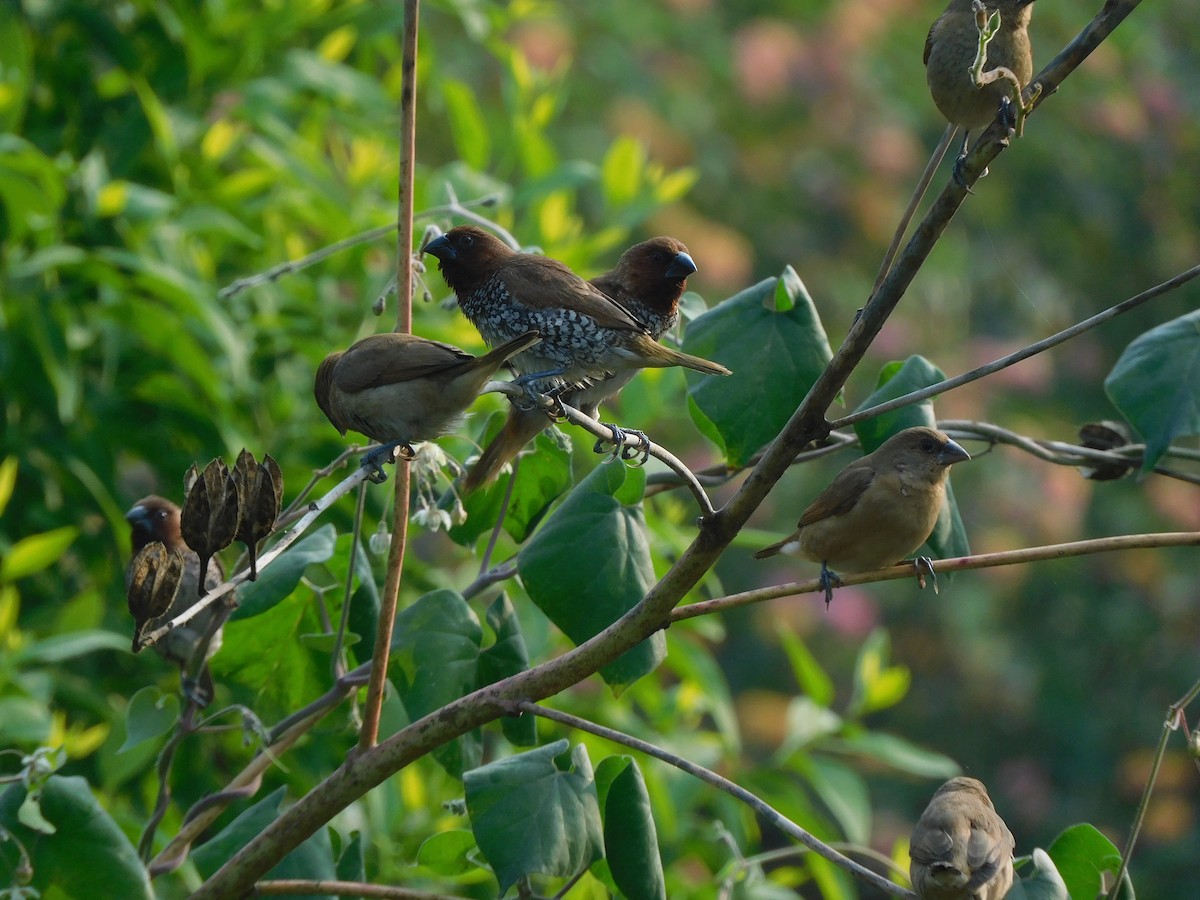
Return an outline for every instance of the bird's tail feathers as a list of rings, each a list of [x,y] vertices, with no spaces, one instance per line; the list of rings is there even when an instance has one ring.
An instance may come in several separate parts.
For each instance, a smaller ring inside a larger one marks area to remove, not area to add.
[[[529,441],[533,439],[551,423],[548,416],[540,409],[522,410],[514,406],[510,411],[501,430],[487,446],[480,457],[467,473],[462,485],[463,494],[468,494],[489,483],[497,477],[505,465],[516,457]]]
[[[533,346],[541,341],[540,333],[535,330],[531,330],[494,348],[479,358],[478,362],[481,368],[490,368],[493,372],[511,357]]]
[[[779,541],[754,553],[754,559],[765,559],[786,552],[795,552],[795,546],[788,545],[796,545],[798,540],[798,533],[794,533]]]
[[[721,364],[673,349],[655,341],[647,335],[643,335],[644,340],[639,340],[637,349],[641,358],[651,367],[683,366],[705,374],[726,376],[731,374],[730,370]]]

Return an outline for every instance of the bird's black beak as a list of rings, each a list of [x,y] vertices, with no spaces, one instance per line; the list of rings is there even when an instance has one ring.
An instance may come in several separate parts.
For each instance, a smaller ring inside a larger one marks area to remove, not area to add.
[[[151,523],[151,516],[150,512],[145,506],[138,504],[133,507],[125,514],[125,518],[130,524],[136,528],[148,529]]]
[[[691,256],[684,252],[678,252],[666,270],[665,275],[668,278],[685,278],[698,270]]]
[[[938,459],[941,465],[948,466],[958,462],[970,460],[970,456],[964,448],[953,440],[948,440],[939,452]]]
[[[422,253],[426,253],[432,255],[442,261],[452,261],[456,259],[457,253],[446,235],[440,235],[427,243],[422,249]]]

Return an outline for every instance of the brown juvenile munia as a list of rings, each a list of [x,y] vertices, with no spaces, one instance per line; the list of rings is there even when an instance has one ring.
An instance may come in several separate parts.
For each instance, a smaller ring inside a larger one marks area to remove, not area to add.
[[[910,841],[910,875],[914,890],[921,900],[1001,900],[1012,886],[1014,878],[1013,861],[1015,842],[1011,833],[996,811],[984,785],[975,778],[957,777],[948,781],[937,790],[916,825]]]
[[[578,389],[615,374],[651,367],[683,366],[708,374],[730,374],[724,366],[658,344],[634,314],[557,260],[513,250],[489,232],[473,226],[459,226],[425,244],[424,251],[439,259],[439,268],[464,313],[491,347],[527,330],[537,330],[543,338],[537,346],[512,358],[523,383],[540,389]]]
[[[970,131],[982,129],[991,123],[1003,106],[1007,111],[1010,100],[1010,85],[1003,79],[981,87],[976,87],[970,72],[978,51],[979,35],[972,0],[951,0],[946,9],[933,24],[927,36],[924,51],[927,81],[934,103],[948,121],[964,130],[962,158]],[[1033,0],[987,0],[988,10],[999,10],[1000,28],[988,45],[984,72],[1004,66],[1012,71],[1024,89],[1033,74],[1032,50],[1028,32]]]
[[[143,647],[143,635],[150,625],[173,618],[193,606],[200,597],[224,581],[224,570],[216,557],[209,560],[202,590],[200,590],[200,558],[185,544],[180,531],[180,507],[160,496],[150,495],[138,501],[124,516],[131,526],[131,544],[134,557],[146,545],[156,541],[161,542],[168,551],[181,554],[184,562],[182,577],[175,598],[165,614],[147,621],[135,621],[134,653]],[[194,696],[203,706],[212,698],[213,684],[207,662],[221,647],[223,622],[230,612],[229,605],[217,602],[184,624],[172,628],[152,646],[159,655],[177,665],[184,677],[185,693],[190,689],[188,673],[201,646],[211,632],[197,680],[200,693]]]
[[[846,466],[803,512],[794,533],[754,554],[760,560],[781,553],[793,553],[822,565],[822,580],[828,605],[837,574],[867,571],[897,563],[921,546],[932,532],[942,505],[950,465],[970,458],[965,450],[941,431],[921,425],[898,432],[872,452]]]
[[[641,322],[651,337],[656,340],[679,321],[678,303],[686,287],[688,276],[696,271],[696,266],[683,243],[671,237],[659,236],[632,246],[624,252],[613,269],[591,280],[591,284],[623,306]],[[525,409],[513,404],[502,428],[467,474],[463,484],[464,492],[469,493],[494,479],[525,445],[550,424],[547,414],[539,408]],[[601,402],[615,396],[636,373],[637,369],[628,369],[561,397],[563,401],[594,418]]]
[[[383,480],[380,462],[391,457],[393,449],[400,447],[407,459],[415,455],[410,443],[437,437],[460,425],[466,408],[474,401],[485,384],[509,358],[539,343],[538,331],[528,330],[507,340],[479,358],[451,345],[403,333],[383,333],[365,337],[343,352],[332,353],[320,363],[313,391],[319,407],[343,436],[350,429],[361,433],[384,445],[363,456],[362,466],[373,471],[373,480]]]

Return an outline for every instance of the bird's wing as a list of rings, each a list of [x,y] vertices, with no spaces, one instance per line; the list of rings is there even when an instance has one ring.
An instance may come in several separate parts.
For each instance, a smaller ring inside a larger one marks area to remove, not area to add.
[[[926,865],[931,865],[937,863],[945,864],[952,860],[954,846],[952,836],[942,828],[919,822],[911,838],[910,855],[913,860]]]
[[[988,883],[1011,856],[1012,852],[1002,837],[972,822],[967,848],[967,860],[972,873],[966,887],[973,889]],[[1002,822],[998,825],[1007,833],[1007,828]]]
[[[931,51],[934,37],[934,33],[941,21],[939,17],[931,26],[925,41],[923,53],[923,62],[927,67]]]
[[[381,333],[364,338],[347,351],[338,362],[334,375],[336,386],[345,393],[355,393],[369,388],[421,378],[437,373],[457,364],[472,361],[473,356],[452,345],[418,338],[402,333]]]
[[[562,263],[545,257],[520,254],[509,259],[503,267],[502,275],[505,286],[514,299],[527,307],[538,308],[568,307],[595,320],[598,325],[605,328],[643,332],[646,328],[639,319],[621,304],[581,278]]]
[[[853,508],[873,481],[875,476],[874,468],[868,465],[861,465],[862,460],[842,470],[830,485],[816,497],[803,513],[798,524],[799,528],[830,517],[845,514]]]

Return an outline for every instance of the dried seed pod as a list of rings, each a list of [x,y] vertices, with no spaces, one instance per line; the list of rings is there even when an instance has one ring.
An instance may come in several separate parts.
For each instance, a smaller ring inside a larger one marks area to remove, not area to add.
[[[272,532],[281,507],[282,495],[282,476],[278,464],[269,454],[265,454],[261,464],[255,462],[253,455],[243,449],[237,460],[233,474],[240,500],[240,512],[238,528],[234,539],[245,544],[249,557],[250,572],[249,579],[253,581],[257,579],[257,547],[259,542]]]
[[[167,613],[178,592],[184,569],[184,561],[181,554],[167,549],[163,543],[155,541],[147,544],[134,556],[127,573],[126,590],[128,607],[135,621],[135,630],[132,647],[133,652],[138,652],[144,645],[143,636],[152,622]]]
[[[1118,421],[1107,420],[1099,422],[1083,424],[1079,431],[1081,443],[1087,448],[1101,450],[1112,450],[1127,446],[1133,442],[1131,433],[1126,425]],[[1130,473],[1137,464],[1136,459],[1125,462],[1104,462],[1091,466],[1084,466],[1079,469],[1083,476],[1091,480],[1113,480],[1121,478]]]
[[[200,571],[205,571],[212,556],[232,543],[238,527],[239,512],[238,491],[232,475],[222,459],[214,459],[208,464],[189,490],[181,515],[181,534],[186,544],[200,556]],[[199,595],[203,596],[205,592],[202,579],[198,586]]]

